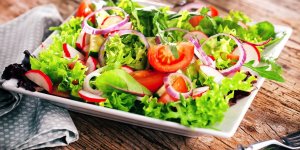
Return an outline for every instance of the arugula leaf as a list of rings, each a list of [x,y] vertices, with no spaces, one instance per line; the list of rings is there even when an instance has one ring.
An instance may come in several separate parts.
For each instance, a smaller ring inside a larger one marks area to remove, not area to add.
[[[251,69],[257,73],[262,77],[272,80],[280,82],[284,82],[284,78],[281,75],[281,71],[282,73],[281,67],[277,67],[279,66],[274,62],[268,61],[271,62],[271,65],[267,65],[259,67],[253,67],[254,60],[251,61],[248,61],[250,62],[244,64],[244,66]],[[271,70],[267,70],[270,68],[271,66]]]

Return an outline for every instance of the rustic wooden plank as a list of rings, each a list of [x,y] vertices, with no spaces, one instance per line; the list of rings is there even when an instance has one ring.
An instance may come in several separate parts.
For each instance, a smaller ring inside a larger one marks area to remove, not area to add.
[[[190,138],[163,132],[153,130],[103,119],[72,112],[71,115],[80,133],[80,139],[66,147],[59,147],[55,149],[93,149],[97,148],[102,149],[234,149],[239,144],[247,145],[255,142],[274,138],[278,139],[288,133],[296,131],[300,129],[300,90],[300,64],[300,8],[300,1],[296,0],[288,0],[284,1],[280,0],[248,0],[212,1],[205,0],[203,4],[214,4],[220,11],[221,15],[226,15],[230,9],[241,10],[251,17],[254,21],[268,20],[276,24],[291,26],[294,31],[292,36],[278,59],[278,63],[282,65],[284,70],[285,83],[279,83],[271,81],[266,81],[258,93],[235,135],[231,138],[227,139],[208,136],[202,136],[195,138]],[[80,0],[63,1],[57,0],[12,0],[10,1],[0,1],[0,23],[6,22],[34,7],[39,5],[53,3],[57,6],[64,19],[71,14],[76,8]]]

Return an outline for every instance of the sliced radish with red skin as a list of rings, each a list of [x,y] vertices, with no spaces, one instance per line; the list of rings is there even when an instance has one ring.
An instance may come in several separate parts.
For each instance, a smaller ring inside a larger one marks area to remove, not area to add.
[[[132,28],[132,22],[127,22],[127,23],[120,27],[119,30],[131,30]]]
[[[46,74],[39,70],[30,70],[26,72],[25,75],[28,79],[32,81],[38,85],[43,88],[50,93],[52,93],[53,89],[53,84],[50,78]]]
[[[243,46],[245,50],[246,54],[246,58],[245,63],[250,62],[248,61],[254,60],[254,62],[253,66],[257,66],[259,64],[260,60],[260,53],[256,46],[246,43],[243,43]],[[233,50],[232,54],[236,55],[240,55],[239,51],[237,49],[237,48]]]
[[[134,71],[131,67],[127,66],[122,66],[121,68],[127,72],[128,73],[132,73]]]
[[[200,97],[207,91],[209,90],[209,87],[207,86],[203,86],[205,87],[201,87],[194,89],[193,88],[192,96],[193,98]]]
[[[74,48],[66,43],[63,44],[64,55],[65,57],[70,58],[76,58],[74,57],[78,56],[80,60],[84,60],[84,55],[83,55],[78,51]]]
[[[219,84],[221,84],[222,79],[223,81],[224,76],[217,70],[211,67],[207,66],[200,66],[200,69],[205,75],[214,77],[214,81]]]
[[[97,59],[93,58],[94,57],[89,56],[87,60],[85,65],[89,68],[88,69],[86,73],[86,74],[90,74],[92,72],[96,70],[96,67],[98,63]]]
[[[203,39],[208,39],[208,36],[202,32],[198,31],[190,31],[192,32],[187,32],[189,33],[185,34],[183,38],[187,40],[189,40],[191,38],[198,39],[196,40],[201,41]]]
[[[101,97],[97,95],[93,94],[83,90],[80,90],[78,93],[80,97],[88,102],[95,102],[95,103],[99,102],[103,102],[107,99],[102,97]]]
[[[107,16],[109,17],[105,18],[101,25],[101,28],[106,28],[112,25],[120,23],[123,19],[122,17],[118,16]]]
[[[79,49],[83,50],[85,46],[89,44],[90,37],[89,33],[88,35],[84,30],[82,30],[79,35],[76,42],[76,47]]]
[[[82,50],[85,54],[88,54],[89,52],[89,45],[90,44],[86,45],[85,46]]]

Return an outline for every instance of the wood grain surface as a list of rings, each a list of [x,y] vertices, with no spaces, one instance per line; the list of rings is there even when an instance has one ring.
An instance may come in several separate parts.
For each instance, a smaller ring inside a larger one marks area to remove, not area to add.
[[[251,17],[253,20],[258,21],[268,20],[275,24],[286,25],[293,28],[293,33],[290,39],[287,43],[282,53],[278,59],[278,63],[283,66],[284,71],[285,83],[280,83],[266,80],[258,93],[235,135],[231,138],[218,138],[211,136],[202,136],[195,138],[191,138],[158,131],[112,121],[100,118],[93,117],[73,112],[70,112],[76,126],[80,133],[80,139],[66,147],[58,147],[54,149],[219,149],[235,149],[238,144],[248,145],[249,144],[270,139],[278,139],[286,134],[300,130],[300,33],[300,0],[243,0],[212,0],[208,1],[201,1],[206,4],[211,4],[217,7],[221,15],[225,15],[230,9],[241,10]],[[0,0],[0,24],[9,21],[33,7],[44,4],[52,3],[57,6],[64,19],[75,10],[80,0],[70,0],[66,1],[58,0]]]

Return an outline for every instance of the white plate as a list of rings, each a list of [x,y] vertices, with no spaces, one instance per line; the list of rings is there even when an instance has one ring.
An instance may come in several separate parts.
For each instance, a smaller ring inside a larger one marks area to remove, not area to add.
[[[215,125],[214,128],[216,129],[196,128],[192,128],[186,127],[177,123],[161,120],[140,115],[102,107],[95,105],[60,97],[42,93],[38,92],[34,92],[28,91],[22,88],[17,88],[17,81],[13,79],[4,82],[2,86],[6,89],[12,91],[41,98],[49,101],[50,102],[74,111],[95,116],[112,120],[131,124],[144,127],[172,133],[192,137],[199,136],[203,134],[211,135],[215,136],[228,138],[233,136],[237,129],[244,116],[251,104],[254,98],[264,81],[264,78],[259,78],[256,86],[259,87],[255,90],[248,96],[240,100],[233,106],[228,109],[222,122]],[[285,32],[286,36],[278,43],[274,45],[269,46],[266,50],[266,54],[275,58],[277,58],[281,52],[284,46],[291,35],[292,29],[288,27],[275,25],[276,32]],[[46,46],[51,43],[51,35],[47,40],[43,42],[43,46]],[[34,55],[37,55],[42,49],[42,45],[34,51]],[[58,33],[54,32],[52,35]]]

